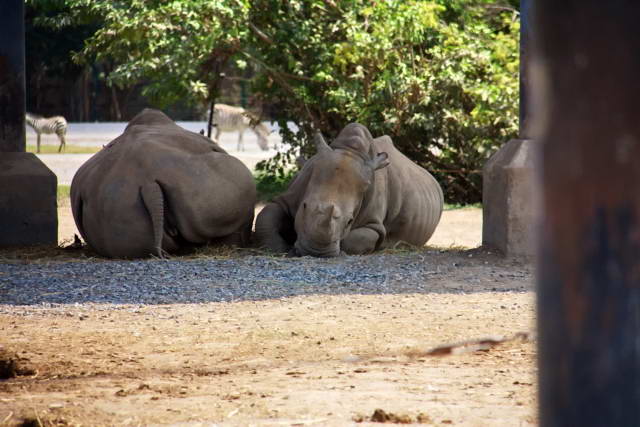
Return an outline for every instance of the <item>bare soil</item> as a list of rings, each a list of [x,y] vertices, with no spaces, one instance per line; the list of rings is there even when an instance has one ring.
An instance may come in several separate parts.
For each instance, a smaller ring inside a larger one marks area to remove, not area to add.
[[[436,247],[449,248],[474,248],[481,245],[482,235],[482,210],[478,208],[462,208],[452,210],[444,211],[439,225],[434,234],[429,241],[427,245]],[[59,244],[66,244],[73,242],[74,234],[79,235],[71,211],[70,198],[59,200],[58,214],[59,226],[58,228]],[[256,216],[264,205],[258,205],[255,212]]]
[[[449,280],[464,291],[417,294],[300,296],[287,299],[225,303],[131,307],[127,306],[10,307],[0,318],[0,355],[19,375],[0,381],[0,425],[201,425],[320,426],[375,425],[380,422],[472,426],[515,426],[536,424],[535,342],[527,335],[503,342],[494,340],[431,350],[444,345],[493,336],[511,337],[534,329],[534,297],[530,280],[517,275],[501,278],[501,288],[527,290],[508,292],[479,292],[473,289],[478,280],[496,280],[491,274],[495,254],[480,260],[472,278],[466,269],[454,270]],[[480,244],[481,212],[478,208],[447,211],[430,245],[445,248],[475,247]],[[75,230],[68,206],[61,205],[60,240],[71,240]],[[516,268],[531,269],[525,262]]]

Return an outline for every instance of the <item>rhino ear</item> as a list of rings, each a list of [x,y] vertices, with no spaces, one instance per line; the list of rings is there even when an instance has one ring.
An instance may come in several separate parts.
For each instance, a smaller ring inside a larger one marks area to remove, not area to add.
[[[321,133],[319,131],[315,134],[314,139],[317,151],[319,153],[332,151],[331,147],[326,143]]]
[[[307,160],[303,155],[301,155],[296,158],[295,162],[299,170],[301,170],[304,166],[306,164]]]
[[[388,159],[388,154],[385,152],[379,152],[371,161],[371,165],[374,171],[389,166],[390,162]]]

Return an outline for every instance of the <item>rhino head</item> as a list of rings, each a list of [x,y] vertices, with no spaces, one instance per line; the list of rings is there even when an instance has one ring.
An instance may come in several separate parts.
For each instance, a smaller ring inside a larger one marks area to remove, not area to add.
[[[309,166],[311,170],[308,184],[295,216],[295,229],[297,236],[293,252],[299,256],[309,255],[323,257],[337,256],[341,254],[341,242],[357,224],[358,215],[368,192],[374,184],[376,171],[389,165],[387,152],[376,153],[373,148],[371,135],[365,127],[354,123],[346,127],[330,147],[318,132],[315,139],[317,152]]]

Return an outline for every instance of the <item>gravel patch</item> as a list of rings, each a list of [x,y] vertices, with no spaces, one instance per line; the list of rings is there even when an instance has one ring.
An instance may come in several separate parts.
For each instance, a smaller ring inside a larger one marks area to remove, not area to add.
[[[0,264],[0,313],[7,305],[92,304],[156,304],[226,302],[272,299],[315,294],[372,294],[506,292],[523,292],[532,290],[532,269],[529,264],[510,261],[480,250],[458,252],[429,250],[412,252],[322,259],[308,257],[300,258],[280,258],[265,256],[244,256],[236,258],[176,259],[165,260],[44,262],[32,263],[11,262]]]

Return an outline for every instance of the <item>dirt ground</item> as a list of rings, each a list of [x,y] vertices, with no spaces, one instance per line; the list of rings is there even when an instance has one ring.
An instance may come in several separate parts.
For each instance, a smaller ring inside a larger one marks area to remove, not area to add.
[[[473,283],[494,280],[490,273],[497,256],[469,251],[469,256],[481,257],[471,278],[466,269],[454,270],[450,279],[466,291],[416,294],[301,296],[276,300],[160,306],[111,306],[25,307],[0,314],[0,350],[12,353],[21,375],[0,382],[0,425],[199,425],[320,426],[371,425],[383,422],[470,426],[515,426],[536,424],[535,342],[528,334],[505,342],[492,341],[428,352],[439,346],[494,336],[511,337],[534,329],[534,298],[530,274],[502,277],[501,285],[514,291],[475,292]],[[480,244],[481,214],[479,208],[447,211],[430,245],[445,247],[474,247]],[[62,205],[60,221],[60,240],[70,240],[75,230],[68,206]],[[531,271],[530,264],[513,262],[516,269]],[[451,251],[452,262],[461,256],[458,251]]]
[[[435,246],[445,248],[457,247],[466,248],[474,248],[481,245],[482,235],[482,211],[478,208],[463,208],[444,212],[440,223],[434,234],[428,242],[429,246]],[[73,242],[74,234],[79,234],[75,225],[71,211],[69,198],[61,202],[58,208],[58,212],[59,224],[58,229],[59,243],[64,245]],[[263,206],[259,206],[255,209],[257,215]]]

